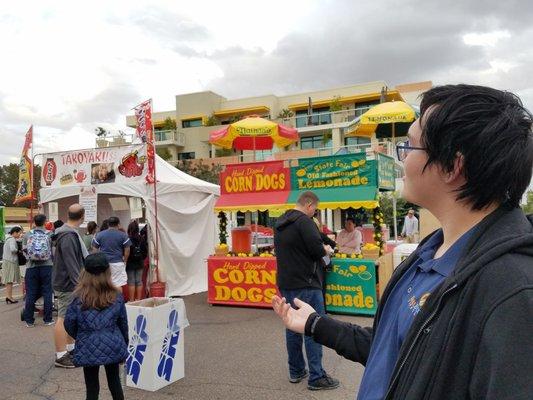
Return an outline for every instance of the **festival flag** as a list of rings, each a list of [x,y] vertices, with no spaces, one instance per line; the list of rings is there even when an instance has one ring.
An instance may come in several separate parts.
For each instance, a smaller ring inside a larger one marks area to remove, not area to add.
[[[148,183],[155,183],[155,149],[152,122],[152,100],[150,99],[134,108],[137,123],[136,124],[136,133],[143,143],[147,143],[147,154],[148,172],[146,179]]]
[[[25,141],[19,165],[19,182],[17,192],[15,197],[14,204],[29,200],[33,200],[33,163],[30,154],[30,150],[32,146],[33,138],[33,126],[31,126],[26,134]]]

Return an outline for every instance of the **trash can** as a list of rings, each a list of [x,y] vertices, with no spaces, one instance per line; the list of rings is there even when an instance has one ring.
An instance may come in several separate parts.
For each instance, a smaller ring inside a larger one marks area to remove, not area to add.
[[[126,361],[126,386],[151,391],[155,391],[184,377],[184,328],[189,326],[184,303],[182,299],[152,297],[142,300],[125,304],[128,318],[129,334],[128,357]]]

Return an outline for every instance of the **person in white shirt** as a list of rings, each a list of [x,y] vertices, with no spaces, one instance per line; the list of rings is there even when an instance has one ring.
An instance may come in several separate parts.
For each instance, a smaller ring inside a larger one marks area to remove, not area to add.
[[[417,243],[418,239],[419,227],[418,220],[414,214],[414,210],[410,209],[406,217],[405,218],[403,227],[401,235],[405,238],[407,243]]]
[[[340,253],[352,254],[361,252],[362,234],[359,230],[355,229],[355,222],[353,218],[347,217],[345,223],[345,228],[339,232],[336,239],[337,247]]]

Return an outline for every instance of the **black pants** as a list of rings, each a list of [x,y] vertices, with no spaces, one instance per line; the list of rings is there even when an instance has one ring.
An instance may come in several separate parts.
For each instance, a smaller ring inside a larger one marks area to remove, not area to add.
[[[87,395],[86,396],[86,400],[98,400],[100,387],[99,380],[99,366],[91,366],[89,367],[83,367]],[[119,371],[119,364],[110,364],[104,366],[105,368],[108,386],[112,396],[113,400],[124,400],[124,397],[120,380]]]

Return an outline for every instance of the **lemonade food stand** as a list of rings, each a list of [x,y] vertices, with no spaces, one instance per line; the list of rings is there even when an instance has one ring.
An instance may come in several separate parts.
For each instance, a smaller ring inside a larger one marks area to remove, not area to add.
[[[374,315],[377,305],[375,258],[379,255],[383,242],[380,231],[383,219],[378,207],[378,192],[382,183],[382,190],[391,181],[384,176],[379,176],[378,171],[389,171],[389,167],[378,165],[382,163],[395,164],[391,158],[367,157],[366,152],[295,160],[290,168],[281,161],[228,165],[220,176],[221,196],[214,207],[220,216],[229,211],[262,211],[267,210],[279,212],[293,207],[302,192],[310,190],[317,194],[320,200],[319,209],[362,208],[373,211],[373,218],[376,228],[375,237],[377,244],[363,249],[363,254],[373,258],[364,258],[360,255],[339,255],[333,259],[333,270],[326,274],[326,309],[333,312]],[[271,300],[276,291],[276,258],[271,254],[244,254],[222,253],[230,249],[219,245],[216,256],[208,257],[208,301],[212,304],[219,304],[260,307],[271,307]],[[221,223],[221,228],[225,229],[225,218]]]

